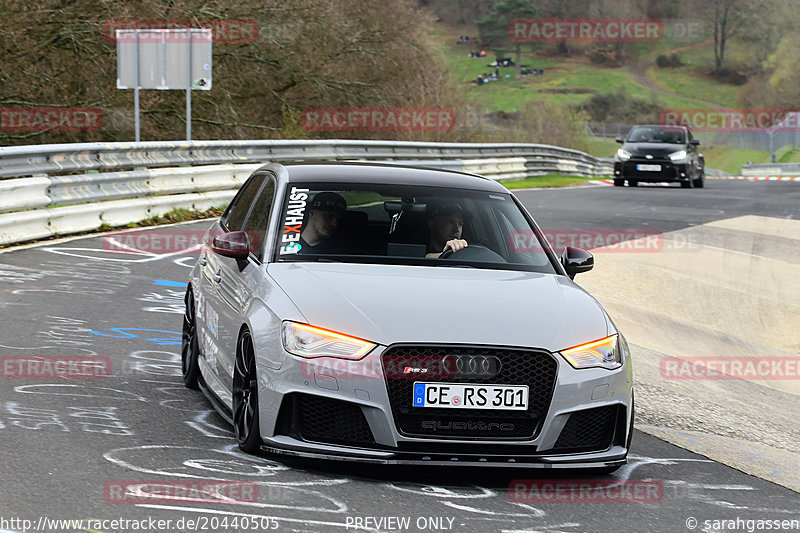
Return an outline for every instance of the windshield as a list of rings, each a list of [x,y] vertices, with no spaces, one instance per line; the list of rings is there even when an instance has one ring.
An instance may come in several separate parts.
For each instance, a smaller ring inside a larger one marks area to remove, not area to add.
[[[647,126],[643,127],[634,127],[629,134],[628,138],[628,142],[643,142],[660,143],[685,144],[685,131],[678,128],[664,128],[656,126]]]
[[[275,254],[277,261],[332,261],[431,266],[455,266],[518,270],[557,273],[552,263],[554,256],[548,254],[541,235],[529,222],[510,194],[403,185],[296,183],[288,186],[283,205]]]

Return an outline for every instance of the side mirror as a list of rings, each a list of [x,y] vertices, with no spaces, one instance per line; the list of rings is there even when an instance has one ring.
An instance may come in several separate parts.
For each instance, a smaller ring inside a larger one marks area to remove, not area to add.
[[[248,233],[243,231],[236,231],[221,234],[214,238],[211,247],[212,251],[220,255],[233,258],[238,260],[247,258],[251,250],[251,245]]]
[[[617,137],[616,140],[617,144],[618,143],[624,144],[625,140],[624,137]]]
[[[582,249],[573,247],[565,247],[565,248],[561,256],[561,261],[570,279],[574,279],[575,275],[579,273],[586,272],[592,269],[594,265],[594,260],[592,254]]]
[[[692,139],[689,143],[695,146],[696,146],[700,145],[700,141],[697,139]]]

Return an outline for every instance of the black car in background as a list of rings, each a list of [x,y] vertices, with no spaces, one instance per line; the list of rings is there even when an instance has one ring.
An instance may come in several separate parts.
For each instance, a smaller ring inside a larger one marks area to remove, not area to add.
[[[637,186],[639,182],[679,182],[683,188],[702,188],[704,184],[704,157],[698,150],[699,140],[693,138],[690,130],[682,126],[636,125],[630,130],[626,138],[620,137],[615,140],[624,145],[617,150],[614,159],[614,186],[623,186],[626,180],[629,186]]]

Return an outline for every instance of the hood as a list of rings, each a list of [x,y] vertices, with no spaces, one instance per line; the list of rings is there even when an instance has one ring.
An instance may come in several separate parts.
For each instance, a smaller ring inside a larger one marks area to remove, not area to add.
[[[623,145],[623,149],[635,156],[642,156],[649,154],[658,157],[662,157],[666,158],[670,154],[682,150],[686,150],[686,146],[682,144],[651,143],[645,142],[640,142],[638,143],[627,143]]]
[[[541,273],[444,267],[315,263],[274,263],[268,266],[268,273],[286,293],[309,323],[385,345],[396,343],[447,343],[499,345],[542,348],[555,351],[609,335],[609,323],[599,303],[566,277]]]

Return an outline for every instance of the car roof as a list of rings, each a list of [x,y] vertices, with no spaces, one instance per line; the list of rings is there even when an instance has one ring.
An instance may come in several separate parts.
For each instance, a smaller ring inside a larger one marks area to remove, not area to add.
[[[681,125],[677,125],[655,124],[638,124],[631,127],[631,130],[635,128],[642,127],[655,127],[663,129],[665,128],[674,129],[680,129],[688,132],[688,127]]]
[[[335,163],[292,163],[281,165],[287,170],[289,182],[324,182],[339,183],[358,182],[388,184],[399,184],[444,187],[507,193],[509,192],[504,186],[488,178],[479,175],[449,170],[402,165],[355,162],[337,162]]]

